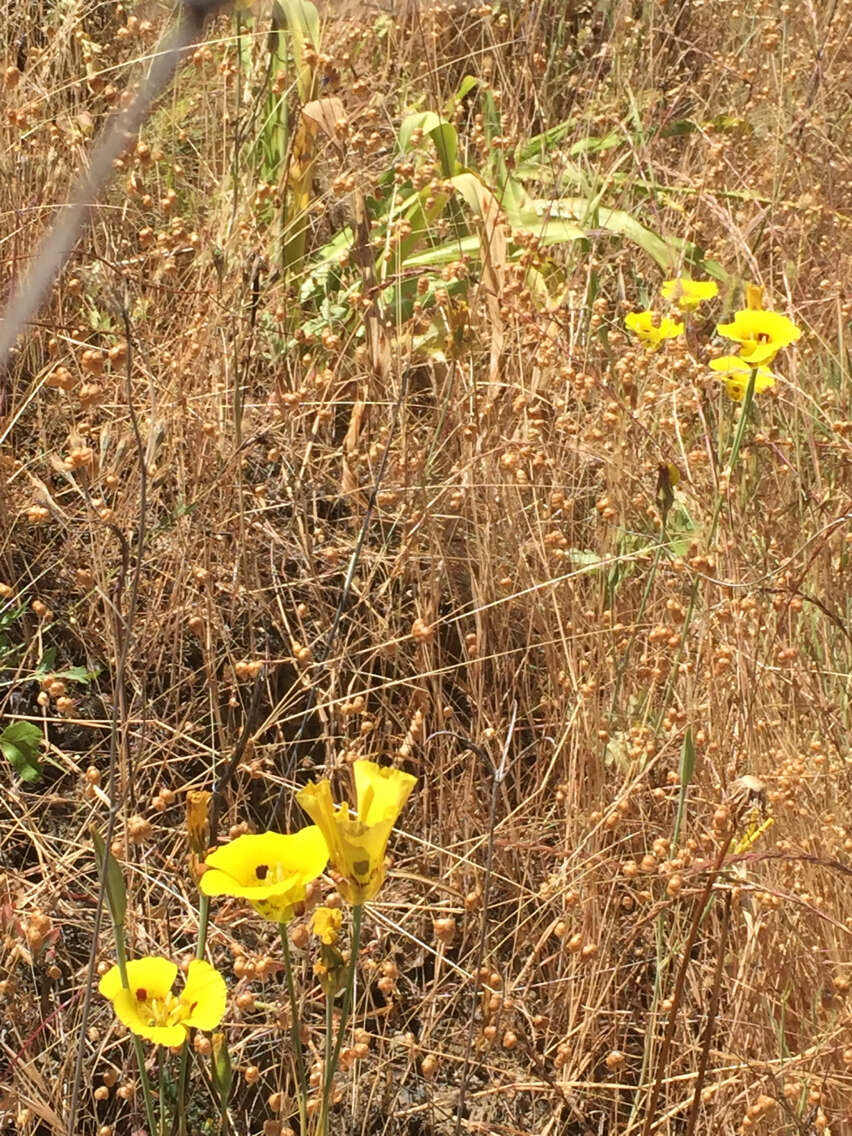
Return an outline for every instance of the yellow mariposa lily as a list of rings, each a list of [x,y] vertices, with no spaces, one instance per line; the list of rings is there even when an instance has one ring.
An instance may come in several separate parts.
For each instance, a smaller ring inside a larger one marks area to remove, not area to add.
[[[416,782],[414,776],[392,768],[381,767],[372,761],[360,760],[353,764],[357,801],[357,816],[352,818],[346,805],[334,806],[329,782],[310,783],[297,793],[297,799],[324,835],[332,864],[340,876],[339,889],[344,898],[355,907],[371,899],[377,894],[385,878],[384,858],[390,833]]]
[[[246,834],[217,849],[206,858],[207,871],[200,878],[199,887],[205,895],[244,898],[265,918],[280,923],[288,923],[305,901],[307,885],[324,871],[329,855],[323,833],[317,826],[308,826],[295,833],[286,835],[271,831],[259,834]]]
[[[226,1001],[226,984],[220,973],[206,961],[196,959],[190,963],[184,988],[178,996],[171,991],[178,972],[177,964],[167,959],[153,956],[130,961],[126,965],[129,988],[123,988],[119,966],[114,966],[100,979],[99,992],[111,1001],[117,1018],[134,1033],[158,1044],[172,1047],[184,1044],[192,1027],[210,1031],[219,1024],[224,1014]]]
[[[749,308],[736,311],[732,323],[718,325],[717,329],[720,335],[740,343],[739,355],[745,363],[754,365],[771,363],[778,352],[800,338],[801,330],[788,318],[776,312]]]
[[[669,317],[658,318],[656,313],[650,310],[628,314],[625,318],[625,326],[634,333],[650,352],[658,350],[664,340],[678,337],[684,331],[684,324],[675,321]]]
[[[686,278],[678,278],[670,280],[665,280],[661,288],[661,294],[668,301],[676,304],[683,311],[691,311],[697,309],[702,302],[714,298],[718,293],[718,285],[713,281],[696,281]]]

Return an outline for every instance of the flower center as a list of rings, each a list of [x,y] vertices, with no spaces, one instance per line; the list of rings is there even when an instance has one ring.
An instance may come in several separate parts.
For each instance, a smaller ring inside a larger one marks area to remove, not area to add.
[[[183,1001],[171,992],[161,997],[149,997],[144,989],[138,989],[136,993],[136,999],[139,1004],[140,1015],[144,1017],[147,1012],[147,1023],[149,1027],[169,1027],[180,1023],[191,1015],[197,1003],[188,1003]]]
[[[255,867],[254,874],[258,884],[268,885],[278,883],[293,882],[296,874],[292,868],[289,868],[277,863],[271,864],[260,864]]]

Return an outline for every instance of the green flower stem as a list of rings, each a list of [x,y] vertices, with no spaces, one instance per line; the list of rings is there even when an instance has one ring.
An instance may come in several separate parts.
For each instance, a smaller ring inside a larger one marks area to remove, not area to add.
[[[145,1064],[145,1052],[140,1038],[135,1034],[131,1034],[133,1044],[140,1077],[148,1127],[153,1136],[158,1130],[150,1084]],[[129,990],[129,981],[127,973],[127,961],[123,925],[114,922],[113,926],[117,963],[123,988]]]
[[[299,1089],[298,1099],[299,1103],[300,1129],[302,1136],[306,1136],[307,1128],[307,1095],[308,1087],[302,1047],[301,1028],[301,1020],[294,982],[291,957],[286,924],[279,922],[279,931],[282,945],[286,982],[291,1006],[292,1028],[292,1041],[295,1059]]]
[[[183,1047],[177,1086],[177,1096],[175,1122],[172,1126],[172,1131],[177,1127],[179,1136],[186,1136],[186,1092],[188,1084],[189,1060],[189,1044]],[[199,905],[199,925],[195,955],[195,959],[202,960],[205,952],[207,932],[209,923],[210,897],[201,893]]]
[[[334,995],[332,991],[326,993],[325,1014],[324,1062],[323,1067],[324,1072],[330,1068],[333,1054],[333,1047],[332,1042],[334,1018]],[[326,1136],[327,1118],[327,1103],[324,1090],[323,1093],[322,1107],[316,1136]]]
[[[696,575],[690,593],[690,600],[681,635],[681,644],[668,678],[656,723],[658,727],[667,708],[685,646],[687,635],[695,609],[701,578]],[[736,467],[752,404],[757,373],[756,367],[751,372],[743,401],[740,417],[731,447],[727,471],[729,478]],[[656,920],[657,942],[657,960],[655,984],[651,1013],[655,1016],[662,994],[662,976],[674,954],[673,947],[664,953],[663,944],[665,937],[665,912],[661,912]],[[711,522],[709,544],[711,549],[715,540],[724,497],[719,493],[717,497]],[[651,1055],[650,1047],[655,1039],[655,1032],[649,1031],[646,1037],[640,1083],[644,1083]],[[699,927],[711,908],[715,896],[711,891],[700,918]],[[641,1095],[636,1093],[630,1117],[631,1124],[641,1104]]]
[[[354,998],[354,989],[361,935],[363,911],[363,905],[353,906],[352,917],[351,950],[345,985],[343,1002],[338,1030],[333,1051],[324,1071],[323,1095],[319,1125],[317,1136],[326,1136],[326,1124],[331,1102],[333,1079],[337,1068],[348,1021]],[[327,1040],[330,1033],[330,1028],[327,1032]]]
[[[668,707],[669,700],[682,656],[685,649],[687,634],[694,613],[701,577],[696,575],[691,589],[689,604],[681,634],[681,644],[668,678],[656,722],[658,727]],[[742,405],[741,413],[732,444],[727,467],[727,477],[732,476],[737,463],[745,432],[753,399],[758,369],[754,368],[751,372]],[[711,523],[708,545],[712,548],[716,537],[723,500],[721,492],[717,496]]]
[[[162,1136],[166,1136],[165,1113],[166,1087],[165,1075],[166,1067],[166,1051],[163,1046],[158,1046],[157,1052],[158,1070],[158,1081],[160,1124],[158,1131]]]

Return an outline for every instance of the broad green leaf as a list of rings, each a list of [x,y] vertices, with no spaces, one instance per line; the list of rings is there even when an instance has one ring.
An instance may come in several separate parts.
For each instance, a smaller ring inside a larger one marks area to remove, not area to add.
[[[542,215],[537,209],[528,207],[506,212],[512,231],[521,231],[535,234],[543,244],[548,245],[573,241],[587,237],[586,230],[573,221],[557,216]]]
[[[569,154],[573,156],[584,153],[605,151],[626,142],[625,136],[618,132],[612,132],[603,138],[591,137],[580,140],[569,148]]]
[[[0,735],[0,750],[22,780],[29,783],[37,783],[41,776],[41,767],[37,759],[37,755],[42,739],[42,729],[30,722],[15,722],[6,727]]]
[[[449,116],[455,108],[480,82],[478,78],[472,75],[466,75],[455,92],[447,100],[445,106],[446,112]]]
[[[563,197],[554,201],[534,200],[531,204],[536,211],[553,218],[572,219],[626,238],[639,246],[666,272],[676,271],[678,256],[673,242],[665,239],[645,227],[631,215],[623,211],[601,207],[595,208],[593,203],[582,197]]]
[[[36,676],[52,673],[54,668],[58,650],[54,647],[49,647],[44,650],[34,673]]]
[[[419,130],[425,135],[441,125],[443,121],[439,115],[433,111],[424,111],[408,115],[401,123],[398,136],[398,144],[401,153],[406,153],[411,145],[411,138],[415,131]]]
[[[315,74],[313,68],[304,62],[304,49],[306,44],[310,44],[318,51],[320,46],[320,23],[317,8],[308,0],[276,0],[286,20],[291,36],[293,54],[298,78],[297,86],[300,99],[303,104],[308,102],[314,95]]]
[[[416,253],[407,258],[404,263],[406,267],[414,267],[419,266],[426,267],[443,265],[459,259],[464,255],[473,256],[479,254],[480,242],[478,235],[467,235],[457,239],[451,240]]]
[[[398,142],[400,151],[405,154],[410,148],[412,135],[418,130],[431,139],[441,164],[443,176],[448,177],[456,173],[458,143],[457,132],[453,126],[432,111],[425,111],[409,115],[404,119],[399,131]]]
[[[552,147],[562,140],[565,136],[575,125],[574,120],[566,120],[543,132],[533,136],[519,147],[516,155],[517,161],[529,161],[537,157],[544,157]]]

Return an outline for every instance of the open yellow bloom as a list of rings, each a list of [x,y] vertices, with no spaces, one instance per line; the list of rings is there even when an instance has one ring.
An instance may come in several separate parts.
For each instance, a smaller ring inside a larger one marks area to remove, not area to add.
[[[191,1028],[210,1030],[219,1024],[224,1014],[226,1001],[226,984],[220,973],[206,961],[194,960],[190,963],[184,988],[178,996],[171,992],[178,970],[177,964],[164,958],[153,956],[131,961],[126,965],[129,988],[123,988],[119,966],[114,966],[100,979],[99,992],[111,1000],[118,1019],[134,1033],[160,1045],[179,1046],[185,1042]]]
[[[744,399],[752,371],[756,370],[754,393],[758,394],[775,386],[775,375],[767,367],[748,364],[740,356],[725,356],[710,361],[710,368],[719,373],[718,377],[725,382],[728,395],[733,401],[740,402]]]
[[[327,844],[332,864],[342,878],[339,889],[344,898],[355,907],[376,896],[385,878],[384,858],[390,833],[416,782],[413,776],[392,768],[381,767],[371,761],[359,760],[353,765],[357,799],[357,818],[350,818],[347,805],[334,806],[329,782],[310,783],[297,793],[297,800],[320,828]]]
[[[720,334],[741,344],[739,355],[746,363],[757,364],[770,363],[780,350],[799,339],[802,331],[786,317],[778,313],[757,309],[740,309],[734,315],[733,322],[719,325],[717,329]]]
[[[663,282],[661,289],[661,295],[667,300],[676,304],[683,311],[691,311],[697,309],[701,302],[711,299],[718,294],[718,285],[713,281],[696,281],[686,278],[677,278]]]
[[[245,834],[215,850],[205,860],[208,870],[201,876],[199,887],[204,894],[210,896],[225,895],[248,900],[254,909],[265,918],[278,923],[288,923],[306,898],[306,886],[324,871],[329,854],[323,834],[317,826],[308,826],[293,834],[285,835],[271,831],[260,834]]]
[[[668,316],[658,320],[657,314],[650,310],[637,313],[629,313],[625,318],[625,326],[636,335],[649,351],[656,351],[665,339],[675,338],[683,332],[685,324],[676,322]]]

